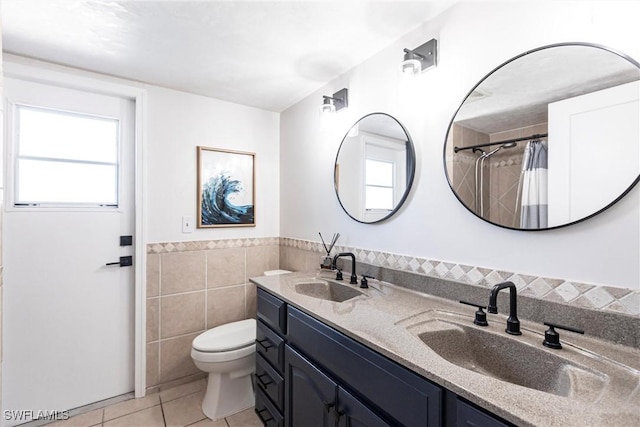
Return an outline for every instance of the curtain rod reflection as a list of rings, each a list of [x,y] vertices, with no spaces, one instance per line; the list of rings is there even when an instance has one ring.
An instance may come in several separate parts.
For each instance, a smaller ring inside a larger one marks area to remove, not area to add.
[[[466,150],[475,150],[477,148],[503,144],[528,140],[539,139],[547,137],[549,135],[546,133],[542,134],[535,134],[525,137],[499,141],[481,144],[465,147],[454,147],[454,153],[458,153],[459,151]]]

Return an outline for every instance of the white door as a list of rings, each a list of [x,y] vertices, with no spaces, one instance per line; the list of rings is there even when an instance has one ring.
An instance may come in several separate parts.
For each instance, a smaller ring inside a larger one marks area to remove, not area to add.
[[[7,100],[5,157],[7,161],[4,228],[4,283],[2,401],[6,426],[30,420],[7,420],[7,411],[63,411],[129,392],[134,389],[134,268],[108,264],[134,254],[134,245],[120,246],[120,236],[134,236],[134,101],[7,78],[4,91]]]
[[[579,220],[588,216],[608,205],[625,192],[640,172],[640,94],[640,83],[636,81],[549,104],[548,141],[548,226],[554,226]]]

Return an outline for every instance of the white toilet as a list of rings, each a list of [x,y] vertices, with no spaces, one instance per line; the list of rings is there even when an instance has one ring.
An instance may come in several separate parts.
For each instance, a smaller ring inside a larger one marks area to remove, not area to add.
[[[201,370],[208,373],[207,388],[202,405],[203,413],[212,420],[217,420],[251,407],[255,404],[252,376],[255,370],[256,319],[248,319],[222,325],[211,329],[197,336],[192,343],[191,356],[196,366]],[[291,272],[286,270],[271,270],[263,273],[267,275],[277,275]]]
[[[197,336],[193,341],[192,345],[191,356],[196,366],[201,370],[208,373],[207,388],[202,405],[202,409],[205,415],[211,419],[216,420],[254,406],[255,401],[251,374],[255,371],[255,353],[256,319],[248,319],[222,325],[211,329]]]

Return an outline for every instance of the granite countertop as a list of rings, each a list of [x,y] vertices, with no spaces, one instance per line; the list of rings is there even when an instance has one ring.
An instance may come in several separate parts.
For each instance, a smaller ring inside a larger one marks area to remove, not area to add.
[[[526,426],[621,426],[640,425],[640,350],[611,343],[590,337],[561,331],[562,350],[553,350],[542,346],[546,326],[521,320],[522,336],[511,336],[505,333],[506,316],[502,314],[488,314],[489,327],[481,327],[473,324],[475,308],[452,301],[419,293],[387,283],[369,279],[369,289],[361,289],[346,280],[338,283],[363,293],[340,303],[300,293],[300,284],[332,282],[335,276],[333,272],[320,270],[251,278],[252,282],[265,290],[413,371],[514,424]],[[541,360],[523,362],[524,373],[539,383],[549,380],[553,392],[521,386],[461,367],[443,358],[420,339],[421,335],[436,332],[445,338],[463,330],[481,334],[491,333],[497,339],[507,342],[509,350],[512,343],[518,354],[520,349],[529,350],[521,354],[536,354]],[[579,367],[575,372],[570,368],[562,371],[563,380],[554,374],[549,377],[548,370],[554,360],[567,360],[570,365]],[[311,289],[315,285],[304,285]]]

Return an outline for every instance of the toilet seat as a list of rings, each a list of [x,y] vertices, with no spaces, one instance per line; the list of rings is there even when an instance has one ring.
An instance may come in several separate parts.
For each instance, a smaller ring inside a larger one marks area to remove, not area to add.
[[[244,349],[254,344],[256,336],[256,319],[247,319],[241,321],[233,322],[216,327],[204,332],[196,337],[193,341],[192,346],[193,350],[203,353],[214,353],[227,352],[240,349]]]
[[[240,359],[251,355],[255,353],[255,343],[251,343],[249,346],[242,348],[228,351],[218,352],[201,352],[194,348],[191,351],[191,357],[195,360],[206,363],[225,362]]]
[[[233,322],[216,327],[204,332],[196,337],[193,341],[191,355],[193,359],[202,362],[224,362],[242,358],[250,355],[255,352],[256,326],[256,319],[247,319],[245,320]]]

